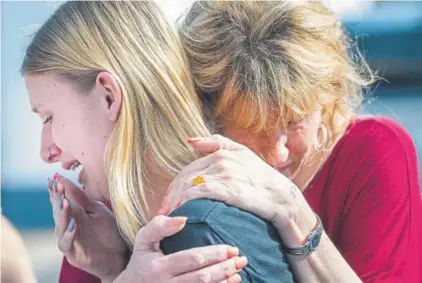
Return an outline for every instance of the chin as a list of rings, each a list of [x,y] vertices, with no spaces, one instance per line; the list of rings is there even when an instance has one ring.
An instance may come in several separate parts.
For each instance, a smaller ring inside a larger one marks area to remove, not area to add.
[[[98,201],[104,201],[104,199],[99,192],[91,187],[91,190],[88,184],[88,186],[85,185],[84,184],[83,189],[85,193],[91,200]]]

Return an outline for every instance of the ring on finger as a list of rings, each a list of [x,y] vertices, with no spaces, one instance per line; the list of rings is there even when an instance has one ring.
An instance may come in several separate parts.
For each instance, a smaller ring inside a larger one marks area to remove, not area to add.
[[[192,180],[193,186],[197,186],[201,184],[205,183],[205,180],[203,176],[195,176],[197,177],[193,178],[193,182]]]

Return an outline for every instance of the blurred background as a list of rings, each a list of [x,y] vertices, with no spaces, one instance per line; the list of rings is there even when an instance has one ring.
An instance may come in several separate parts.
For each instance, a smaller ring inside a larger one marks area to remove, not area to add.
[[[53,223],[46,184],[47,178],[56,172],[75,180],[77,172],[71,176],[58,165],[46,165],[39,159],[41,120],[31,112],[24,83],[19,73],[19,68],[30,37],[60,3],[51,1],[1,1],[1,162],[1,200],[2,212],[21,232],[29,252],[39,282],[57,282],[61,258],[57,250],[53,232]],[[384,80],[375,85],[366,100],[363,112],[392,117],[405,126],[415,142],[420,157],[422,150],[422,2],[389,1],[384,2],[327,0],[326,4],[332,8],[345,25],[346,29],[356,41],[365,58]],[[170,0],[158,1],[170,19],[173,23],[189,6],[192,1]]]

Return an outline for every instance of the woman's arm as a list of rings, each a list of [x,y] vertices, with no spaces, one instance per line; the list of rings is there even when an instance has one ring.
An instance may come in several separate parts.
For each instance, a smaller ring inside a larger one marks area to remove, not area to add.
[[[359,282],[353,274],[353,270],[363,282],[420,282],[418,271],[421,265],[421,247],[420,242],[421,232],[421,200],[416,152],[413,142],[407,132],[394,122],[383,119],[373,119],[361,124],[354,134],[357,138],[353,138],[353,148],[349,147],[347,160],[354,160],[349,157],[353,154],[359,156],[357,164],[349,168],[335,168],[331,172],[343,173],[342,177],[351,179],[346,188],[335,188],[330,192],[344,190],[344,197],[339,214],[339,222],[332,233],[335,246],[325,234],[319,248],[309,257],[302,259],[289,255],[289,261],[300,282],[312,282],[307,278],[314,278],[314,282]],[[311,212],[302,198],[303,207],[299,207],[299,217],[303,222],[290,223],[292,229],[285,229],[281,238],[289,240],[295,236],[296,244],[308,234],[315,222]],[[371,129],[370,135],[367,129]]]
[[[320,243],[314,252],[307,256],[290,255],[285,253],[295,278],[295,283],[327,283],[348,282],[353,283],[362,281],[343,257],[324,231],[322,235]],[[304,244],[309,233],[313,230],[316,225],[316,219],[315,215],[308,205],[304,205],[301,221],[295,222],[290,222],[290,226],[284,226],[278,230],[286,245],[290,247],[296,247]],[[356,253],[361,251],[358,247]],[[296,197],[303,197],[301,194]]]
[[[355,164],[357,177],[353,180],[353,190],[347,193],[349,200],[338,212],[342,218],[335,232],[335,245],[324,233],[318,248],[311,255],[304,257],[288,256],[295,278],[299,282],[379,282],[418,282],[420,242],[421,202],[415,149],[409,135],[399,127],[393,125],[393,130],[382,123],[365,126],[362,132],[356,134],[363,137],[359,144],[368,151],[360,156],[367,157],[365,163]],[[217,136],[212,140],[198,141],[193,145],[196,150],[213,153],[189,165],[172,185],[175,191],[169,198],[170,204],[200,198],[216,199],[253,213],[272,222],[277,228],[284,243],[289,246],[300,246],[315,226],[316,218],[311,208],[299,190],[281,174],[276,174],[248,149],[227,139]],[[204,176],[205,183],[197,186],[189,187],[189,181],[195,176]],[[352,184],[348,184],[335,190],[349,190]],[[337,171],[349,170],[350,163]],[[350,150],[349,156],[361,154]],[[275,186],[268,184],[269,179]],[[371,132],[371,136],[364,136]],[[360,183],[354,182],[359,179]]]

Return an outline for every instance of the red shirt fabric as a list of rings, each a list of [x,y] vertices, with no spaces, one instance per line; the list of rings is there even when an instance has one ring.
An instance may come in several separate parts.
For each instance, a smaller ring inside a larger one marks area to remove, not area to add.
[[[358,119],[349,126],[345,134],[336,145],[329,157],[307,189],[304,194],[311,207],[321,218],[327,234],[353,269],[365,283],[422,283],[422,200],[420,191],[419,174],[415,146],[408,133],[397,123],[386,118],[372,117]],[[98,279],[72,266],[64,259],[59,283],[101,283]]]
[[[60,274],[59,279],[59,283],[101,283],[101,280],[94,276],[73,266],[67,261],[65,257],[63,257],[63,260]]]
[[[306,199],[314,211],[320,216],[327,234],[352,268],[365,283],[418,283],[422,282],[422,206],[416,150],[413,142],[408,133],[397,123],[384,117],[359,118],[349,126],[346,133],[336,145],[328,159],[304,193]]]

